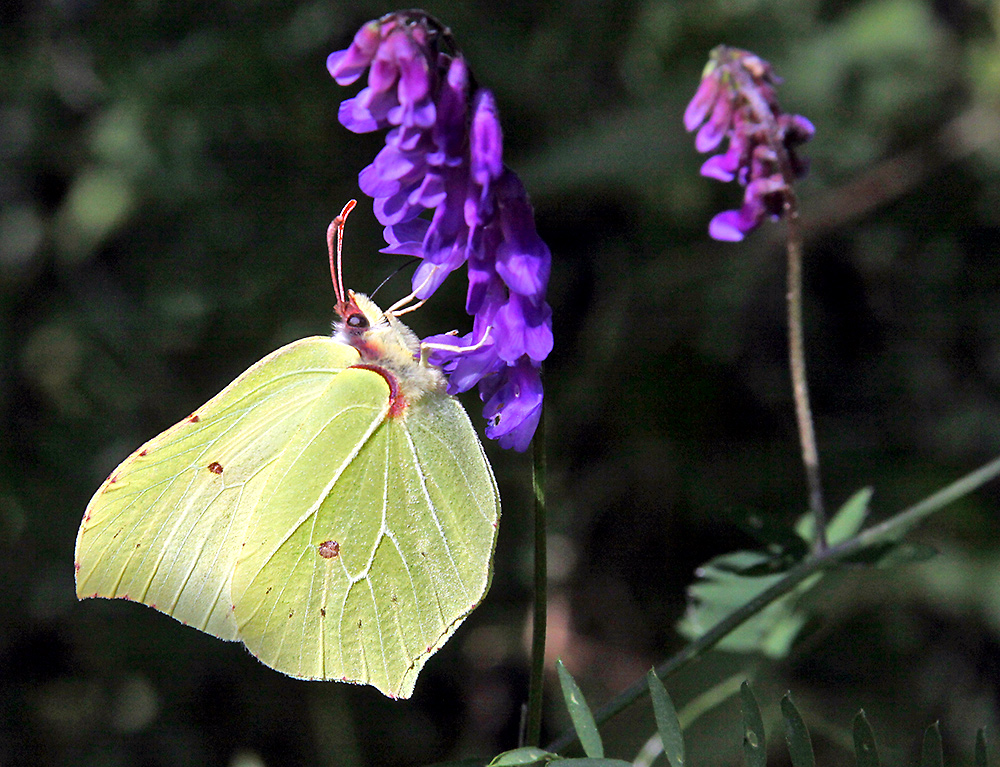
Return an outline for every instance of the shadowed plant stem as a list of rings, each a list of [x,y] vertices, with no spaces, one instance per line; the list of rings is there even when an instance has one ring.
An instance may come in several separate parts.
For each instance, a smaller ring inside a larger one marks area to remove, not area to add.
[[[789,356],[793,395],[803,462],[805,467],[808,490],[809,506],[814,522],[816,552],[823,552],[826,548],[826,518],[823,500],[818,453],[809,399],[803,337],[802,302],[802,241],[797,202],[794,192],[789,185],[786,195],[785,209],[787,220],[787,289]]]
[[[531,670],[525,736],[525,745],[540,745],[541,731],[547,617],[547,557],[545,484],[546,480],[545,415],[543,410],[532,443],[534,508],[534,598]]]
[[[745,622],[775,601],[788,593],[812,575],[853,557],[871,546],[888,541],[898,541],[912,528],[927,517],[1000,475],[1000,458],[997,458],[921,501],[878,524],[861,532],[853,538],[814,554],[786,571],[783,578],[734,611],[697,639],[689,643],[679,652],[654,669],[656,674],[662,681],[678,671],[710,649]],[[593,714],[597,725],[605,723],[648,693],[646,678],[642,677]],[[559,752],[578,740],[575,731],[569,728],[545,748],[551,752]]]

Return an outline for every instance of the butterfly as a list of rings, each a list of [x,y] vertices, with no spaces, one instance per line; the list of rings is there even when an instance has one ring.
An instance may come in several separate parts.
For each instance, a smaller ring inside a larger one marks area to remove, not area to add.
[[[342,231],[352,200],[330,226],[327,238],[339,317],[333,337],[309,337],[290,343],[260,360],[204,405],[136,450],[111,473],[89,503],[76,540],[75,562],[77,597],[121,598],[141,602],[223,640],[239,640],[263,663],[291,677],[369,684],[391,697],[409,698],[419,672],[483,598],[489,587],[500,512],[498,488],[481,442],[460,402],[446,393],[444,373],[427,362],[428,348],[398,318],[407,299],[384,312],[366,295],[344,290],[341,263]]]

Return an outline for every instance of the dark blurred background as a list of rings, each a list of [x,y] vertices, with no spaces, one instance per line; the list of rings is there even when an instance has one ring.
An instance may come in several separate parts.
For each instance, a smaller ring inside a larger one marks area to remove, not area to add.
[[[727,519],[732,509],[751,509],[789,523],[806,509],[787,369],[782,226],[769,225],[742,244],[714,243],[705,234],[711,215],[739,203],[740,189],[705,179],[680,119],[711,47],[721,42],[755,50],[784,77],[781,104],[815,122],[811,175],[799,188],[806,231],[806,345],[828,505],[835,508],[863,485],[875,486],[873,515],[883,518],[1000,454],[1000,12],[989,0],[703,0],[628,2],[434,2],[426,8],[451,27],[480,83],[495,90],[505,131],[506,160],[523,178],[554,260],[551,289],[557,345],[546,370],[553,583],[550,653],[561,656],[597,705],[683,644],[675,630],[695,567],[715,555],[750,544]],[[338,88],[325,72],[325,56],[347,44],[360,24],[395,8],[364,1],[3,0],[0,17],[0,765],[413,765],[513,748],[526,682],[525,633],[530,602],[529,461],[489,444],[505,507],[491,595],[427,667],[410,702],[391,702],[369,688],[293,681],[260,665],[238,645],[222,643],[134,603],[74,599],[74,537],[88,499],[109,471],[134,448],[209,398],[250,364],[288,340],[329,331],[333,300],[326,262],[324,227],[357,190],[356,175],[379,150],[381,135],[354,136],[336,123],[337,105],[358,88]],[[941,550],[932,562],[890,572],[847,572],[814,597],[815,617],[788,658],[773,660],[715,654],[670,682],[678,707],[725,678],[752,676],[769,722],[786,687],[794,690],[823,763],[848,763],[851,717],[864,706],[890,765],[915,760],[923,727],[940,718],[951,763],[969,762],[976,727],[1000,725],[1000,489],[994,484],[940,513],[917,536]],[[401,263],[384,255],[369,199],[361,199],[347,232],[346,282],[369,292]],[[695,764],[736,764],[743,730],[731,699],[694,723],[689,746]],[[467,326],[458,276],[409,323],[422,335]],[[649,710],[639,705],[608,728],[609,752],[629,759],[653,729]],[[552,685],[546,731],[553,736],[568,723]],[[408,292],[408,277],[399,275],[379,294],[383,305]],[[481,429],[475,395],[465,403]]]

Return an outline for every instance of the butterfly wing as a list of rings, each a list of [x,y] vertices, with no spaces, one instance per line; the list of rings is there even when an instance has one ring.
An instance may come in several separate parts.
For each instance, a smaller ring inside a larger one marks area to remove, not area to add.
[[[317,401],[289,449],[276,462],[246,535],[247,543],[237,563],[232,590],[240,637],[263,662],[291,676],[312,679],[333,679],[370,684],[391,697],[410,697],[419,670],[482,598],[489,584],[499,507],[495,481],[470,421],[457,401],[441,393],[430,392],[409,408],[405,417],[389,416],[389,388],[381,374],[354,368],[338,375],[327,396]]]
[[[411,572],[422,574],[414,597],[423,600],[419,641],[410,645],[419,651],[412,668],[407,671],[400,684],[408,696],[425,661],[445,643],[484,597],[490,584],[500,513],[500,500],[496,482],[484,450],[465,410],[454,397],[439,396],[420,401],[424,412],[407,420],[397,432],[399,461],[411,488],[415,488],[422,503],[396,503],[389,517],[389,528],[395,533]],[[398,497],[403,495],[405,485],[396,481],[392,486]],[[413,506],[420,515],[413,519]]]
[[[76,576],[78,597],[120,597],[144,603],[224,640],[238,639],[230,592],[231,577],[252,510],[256,507],[273,466],[317,398],[321,397],[338,372],[359,360],[355,349],[327,338],[313,337],[291,343],[261,360],[193,414],[145,444],[122,463],[102,485],[89,504],[76,542]]]

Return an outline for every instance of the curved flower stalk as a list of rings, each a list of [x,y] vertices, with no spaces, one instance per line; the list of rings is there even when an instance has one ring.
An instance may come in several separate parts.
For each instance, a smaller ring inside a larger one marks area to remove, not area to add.
[[[552,349],[551,310],[545,299],[552,255],[536,231],[532,209],[520,180],[502,161],[502,133],[492,92],[477,87],[448,30],[422,11],[399,11],[364,24],[347,49],[330,54],[326,65],[337,83],[347,86],[369,69],[367,87],[340,105],[339,120],[348,129],[359,133],[388,128],[385,146],[359,176],[360,189],[371,196],[388,245],[382,252],[417,256],[423,260],[413,276],[414,298],[426,300],[453,270],[466,263],[468,275],[467,312],[474,317],[473,331],[465,336],[433,336],[423,341],[433,344],[431,359],[449,374],[449,393],[463,392],[478,384],[487,423],[486,434],[506,448],[526,450],[539,421],[543,396],[539,366]]]
[[[747,51],[720,45],[712,50],[699,87],[684,114],[684,125],[689,132],[698,129],[695,140],[697,151],[711,152],[728,136],[729,142],[727,151],[709,158],[701,168],[701,175],[725,182],[736,180],[745,188],[743,206],[738,210],[727,210],[716,215],[709,224],[710,237],[724,241],[739,241],[768,217],[776,220],[784,214],[792,183],[808,173],[808,162],[797,155],[795,149],[812,138],[815,130],[811,122],[803,116],[784,114],[777,103],[775,89],[779,81],[768,62]]]

